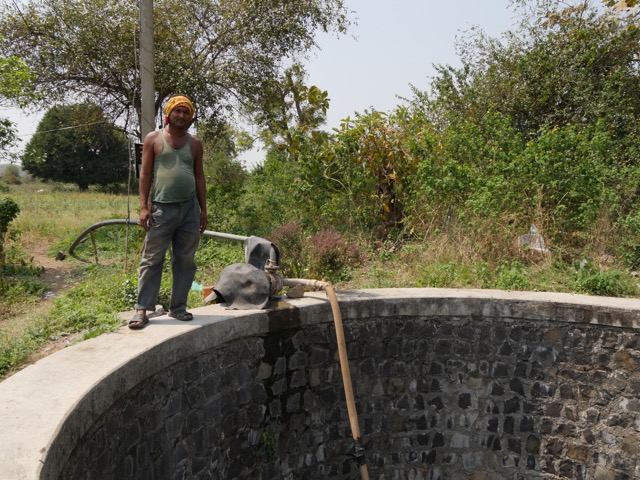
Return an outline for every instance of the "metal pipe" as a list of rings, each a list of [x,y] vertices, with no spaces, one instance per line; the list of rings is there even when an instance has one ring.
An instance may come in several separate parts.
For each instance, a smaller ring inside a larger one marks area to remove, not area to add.
[[[202,234],[203,235],[225,239],[239,241],[244,242],[250,237],[231,234],[212,231],[208,230],[204,230]]]
[[[74,250],[84,239],[87,235],[101,227],[120,224],[123,225],[140,225],[139,220],[125,219],[113,219],[111,220],[103,221],[92,225],[83,231],[76,239],[68,249],[68,253],[72,254]],[[249,237],[230,234],[206,230],[201,235],[212,237],[229,240],[239,241],[244,242]]]
[[[138,220],[124,219],[115,219],[99,222],[89,227],[82,232],[71,245],[68,250],[69,254],[72,254],[77,245],[82,242],[87,235],[99,228],[105,226],[117,224],[132,225],[140,225]]]

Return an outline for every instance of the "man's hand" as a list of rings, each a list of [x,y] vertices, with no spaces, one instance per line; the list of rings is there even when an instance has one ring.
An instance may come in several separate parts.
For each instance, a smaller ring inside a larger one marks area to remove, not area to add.
[[[201,235],[205,230],[207,225],[207,215],[206,211],[202,212],[201,211],[200,220],[200,231]]]
[[[144,230],[148,232],[150,228],[150,226],[154,224],[154,220],[148,207],[145,206],[140,208],[140,220],[139,218],[140,224]]]

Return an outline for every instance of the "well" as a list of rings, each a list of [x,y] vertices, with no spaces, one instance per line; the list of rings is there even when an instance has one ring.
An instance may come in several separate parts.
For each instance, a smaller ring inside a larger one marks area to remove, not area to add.
[[[433,289],[384,289],[338,292],[344,325],[360,425],[371,479],[611,479],[640,478],[640,301],[561,294]],[[330,307],[323,293],[280,302],[268,311],[229,311],[215,305],[194,310],[196,319],[188,324],[160,316],[141,332],[124,329],[57,352],[0,383],[0,478],[21,479],[129,478],[142,479],[206,478],[211,479],[358,479],[357,466],[347,454],[352,446]]]

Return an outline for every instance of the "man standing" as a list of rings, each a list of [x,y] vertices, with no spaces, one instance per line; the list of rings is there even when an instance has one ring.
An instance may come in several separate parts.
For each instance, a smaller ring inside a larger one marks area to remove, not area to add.
[[[189,98],[182,95],[170,97],[164,108],[165,118],[165,128],[149,133],[143,141],[142,162],[139,181],[140,201],[140,223],[146,232],[139,271],[136,313],[129,322],[129,328],[142,329],[149,321],[146,311],[155,310],[160,288],[163,265],[167,249],[171,245],[172,290],[169,311],[171,317],[185,321],[192,320],[193,315],[186,310],[187,299],[196,271],[194,256],[199,243],[200,235],[205,229],[207,221],[205,181],[203,167],[203,150],[201,141],[187,133],[194,117],[195,109]]]

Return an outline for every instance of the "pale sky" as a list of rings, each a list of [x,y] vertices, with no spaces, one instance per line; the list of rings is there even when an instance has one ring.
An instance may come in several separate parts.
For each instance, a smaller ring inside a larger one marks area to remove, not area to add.
[[[347,7],[354,12],[357,23],[349,34],[338,39],[323,34],[318,40],[321,50],[312,54],[307,67],[309,76],[307,82],[329,92],[330,104],[326,129],[338,127],[341,119],[370,108],[387,112],[401,103],[397,96],[411,97],[410,83],[421,90],[428,90],[429,80],[435,73],[434,64],[460,65],[455,48],[456,39],[473,26],[479,27],[492,37],[497,37],[514,26],[515,21],[509,0],[459,0],[452,2],[429,0],[346,0]],[[23,147],[35,131],[41,115],[28,116],[15,111],[0,108],[0,116],[9,116],[17,124]],[[247,152],[242,160],[248,165],[261,161],[264,151]]]
[[[428,90],[429,78],[435,74],[434,63],[461,66],[455,50],[456,38],[472,27],[477,26],[493,37],[500,37],[502,33],[514,27],[513,12],[509,8],[510,0],[459,0],[452,2],[429,0],[347,0],[348,7],[355,12],[358,24],[352,32],[356,39],[347,36],[336,39],[324,36],[319,39],[321,49],[308,65],[309,83],[327,91],[331,100],[327,127],[337,127],[341,119],[370,107],[383,111],[391,110],[401,102],[396,96],[411,97],[410,83],[421,90]]]

